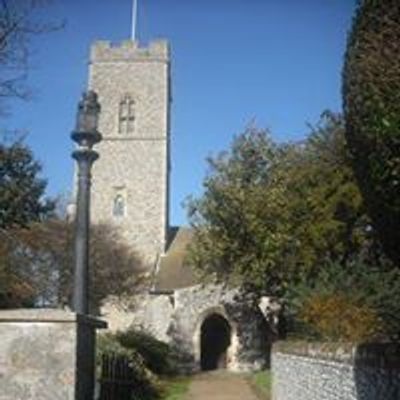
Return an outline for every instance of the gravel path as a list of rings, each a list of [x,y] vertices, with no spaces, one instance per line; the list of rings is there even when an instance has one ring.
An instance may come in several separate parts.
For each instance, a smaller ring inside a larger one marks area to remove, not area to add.
[[[219,371],[216,372],[199,374],[194,377],[190,385],[188,393],[185,400],[258,400],[257,396],[255,395],[246,379],[243,375]]]

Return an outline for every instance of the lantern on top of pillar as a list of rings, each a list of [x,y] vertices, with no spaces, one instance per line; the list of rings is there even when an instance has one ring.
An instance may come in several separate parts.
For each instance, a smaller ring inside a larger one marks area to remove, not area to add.
[[[71,135],[72,140],[77,143],[77,148],[73,151],[72,156],[77,162],[77,188],[75,220],[74,273],[74,281],[72,306],[74,311],[81,314],[89,314],[89,246],[90,224],[90,198],[91,170],[94,162],[98,157],[98,153],[92,148],[95,144],[101,141],[102,137],[97,129],[100,110],[100,106],[98,102],[97,95],[94,91],[89,91],[84,93],[78,107],[76,126]]]

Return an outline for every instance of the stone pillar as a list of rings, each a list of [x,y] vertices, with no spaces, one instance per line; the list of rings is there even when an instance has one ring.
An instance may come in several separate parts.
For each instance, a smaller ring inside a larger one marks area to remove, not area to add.
[[[0,310],[0,400],[92,400],[94,389],[95,345],[96,329],[106,328],[106,323],[89,316],[85,316],[67,311],[51,309],[23,309],[19,310]]]

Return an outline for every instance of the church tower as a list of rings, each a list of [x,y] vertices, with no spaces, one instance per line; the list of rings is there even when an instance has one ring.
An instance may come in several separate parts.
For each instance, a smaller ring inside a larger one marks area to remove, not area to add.
[[[94,165],[91,204],[91,219],[93,223],[105,223],[117,227],[123,239],[144,258],[150,268],[165,249],[168,224],[169,172],[169,141],[170,77],[169,51],[167,42],[162,40],[153,41],[146,47],[139,47],[137,41],[127,40],[117,45],[104,41],[97,42],[91,47],[88,88],[97,92],[101,107],[99,130],[104,139],[97,147],[100,157]]]

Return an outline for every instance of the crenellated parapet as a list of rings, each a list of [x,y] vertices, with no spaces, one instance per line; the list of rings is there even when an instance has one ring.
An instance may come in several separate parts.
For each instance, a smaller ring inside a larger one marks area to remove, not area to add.
[[[147,46],[143,47],[139,45],[138,41],[126,40],[118,43],[114,43],[109,41],[97,41],[91,46],[90,57],[90,62],[109,62],[132,61],[144,61],[169,62],[169,50],[168,41],[161,39],[151,41]]]

